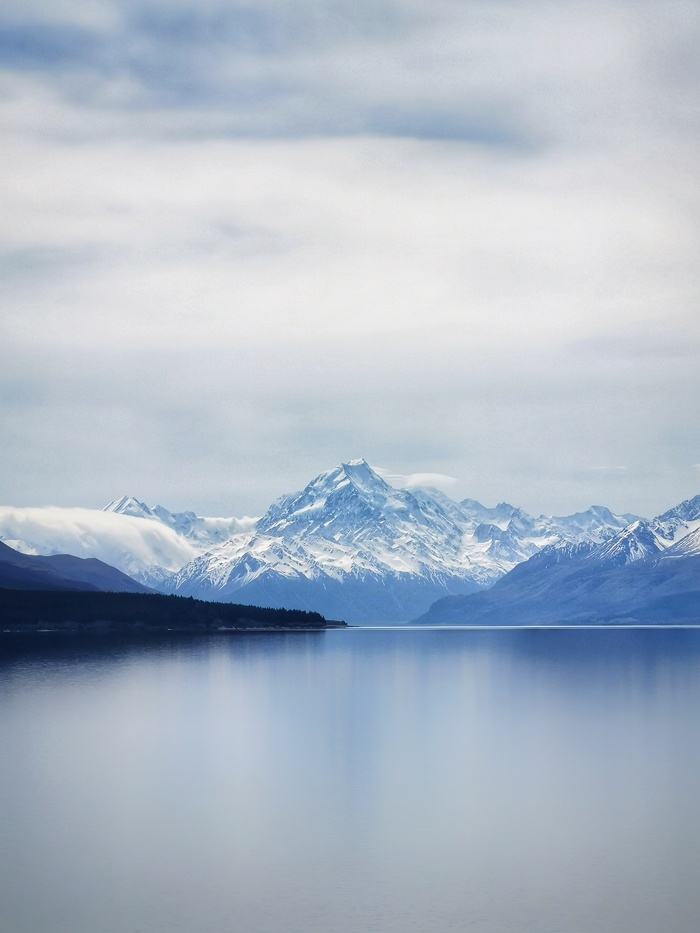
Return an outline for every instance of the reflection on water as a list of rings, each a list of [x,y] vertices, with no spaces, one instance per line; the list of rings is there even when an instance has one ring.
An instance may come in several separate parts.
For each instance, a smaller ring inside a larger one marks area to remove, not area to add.
[[[387,933],[467,931],[538,933],[694,933],[699,927],[700,787],[700,631],[353,631],[172,640],[166,646],[107,642],[4,640],[0,660],[0,926],[11,933],[281,933]]]

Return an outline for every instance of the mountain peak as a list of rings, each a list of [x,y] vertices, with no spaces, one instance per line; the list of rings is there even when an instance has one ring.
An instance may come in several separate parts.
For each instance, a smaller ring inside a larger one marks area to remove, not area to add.
[[[150,517],[152,513],[151,509],[144,503],[130,496],[125,495],[120,498],[114,500],[100,510],[110,512],[141,517]]]
[[[622,564],[640,560],[659,553],[663,549],[647,520],[639,519],[628,526],[600,546],[596,553],[597,558]]]
[[[350,484],[365,495],[381,491],[384,495],[392,489],[369,465],[364,459],[355,459],[340,464],[334,468],[320,474],[306,486],[302,494],[317,497],[325,497]]]
[[[700,555],[700,525],[685,536],[669,547],[663,555],[663,559],[668,559],[691,556]]]
[[[656,518],[651,523],[653,530],[667,543],[672,543],[678,540],[700,525],[700,494],[695,497],[685,500]]]
[[[347,468],[364,467],[370,469],[369,465],[364,458],[356,458],[340,464],[342,466]]]
[[[359,458],[341,464],[340,468],[347,477],[356,485],[365,485],[378,486],[382,488],[390,488],[388,483],[377,473],[373,469],[363,458]]]
[[[671,520],[692,521],[700,519],[700,494],[688,499],[686,499],[676,506],[670,509],[658,517],[656,521],[660,523]]]

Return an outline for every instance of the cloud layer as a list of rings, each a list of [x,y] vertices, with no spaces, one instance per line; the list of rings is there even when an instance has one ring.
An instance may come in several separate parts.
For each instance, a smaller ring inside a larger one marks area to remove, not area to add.
[[[0,17],[0,142],[3,148],[0,230],[2,502],[101,505],[122,493],[206,513],[260,513],[278,493],[301,486],[320,470],[358,455],[401,474],[432,473],[457,477],[450,494],[516,502],[533,511],[566,512],[597,502],[650,515],[697,491],[700,320],[697,313],[699,239],[697,3],[496,2],[246,3],[12,2]]]

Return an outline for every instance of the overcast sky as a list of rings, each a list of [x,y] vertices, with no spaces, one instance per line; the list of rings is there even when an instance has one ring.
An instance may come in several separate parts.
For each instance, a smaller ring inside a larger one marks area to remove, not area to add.
[[[489,505],[505,499],[530,511],[563,514],[595,504],[651,516],[700,491],[700,0],[123,0],[4,0],[0,14],[0,503],[99,506],[122,494],[202,514],[260,514],[277,495],[300,488],[321,470],[360,455],[393,477],[427,474],[454,498],[474,497]]]

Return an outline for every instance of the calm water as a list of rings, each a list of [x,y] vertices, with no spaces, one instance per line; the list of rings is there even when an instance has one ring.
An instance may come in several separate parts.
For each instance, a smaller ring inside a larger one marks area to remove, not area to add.
[[[4,933],[441,933],[449,931],[541,933],[697,933],[700,923],[700,631],[392,631],[354,630],[311,634],[249,635],[182,641],[159,647],[60,640],[55,650],[3,646],[0,667],[0,926]]]

